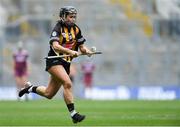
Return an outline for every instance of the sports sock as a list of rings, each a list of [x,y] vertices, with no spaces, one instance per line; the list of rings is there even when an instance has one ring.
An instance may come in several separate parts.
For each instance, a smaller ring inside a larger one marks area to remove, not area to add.
[[[71,118],[72,117],[77,113],[74,109],[71,113],[70,111]]]
[[[32,86],[28,91],[30,92],[37,93],[36,90],[38,86]]]
[[[72,112],[74,109],[74,103],[69,103],[71,104],[67,104],[67,105],[69,112]]]
[[[71,115],[72,118],[77,112],[76,112],[74,107],[74,103],[69,103],[71,104],[67,104],[68,109]]]

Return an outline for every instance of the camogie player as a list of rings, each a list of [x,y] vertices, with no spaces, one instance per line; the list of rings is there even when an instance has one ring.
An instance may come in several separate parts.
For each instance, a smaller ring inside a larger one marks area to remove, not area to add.
[[[46,71],[48,71],[50,75],[50,78],[49,83],[47,87],[43,86],[37,86],[33,85],[29,82],[26,83],[24,88],[18,93],[20,97],[24,95],[32,92],[45,97],[49,99],[52,99],[55,94],[57,93],[61,86],[63,86],[63,92],[64,100],[70,113],[71,118],[74,123],[80,122],[85,119],[85,115],[80,114],[75,110],[75,106],[72,91],[72,82],[69,76],[70,71],[70,67],[72,59],[76,57],[81,53],[78,52],[78,48],[83,54],[88,54],[88,56],[91,56],[92,51],[90,50],[84,45],[85,39],[82,35],[80,29],[75,23],[77,15],[77,11],[74,7],[70,6],[65,6],[60,9],[59,17],[60,19],[59,20],[52,31],[50,38],[49,45],[50,43],[50,49],[48,55],[49,56],[58,56],[67,54],[71,56],[63,58],[58,58],[46,59]]]
[[[19,92],[19,91],[24,85],[27,81],[28,71],[28,60],[27,60],[29,56],[27,50],[23,49],[23,46],[21,40],[18,44],[18,47],[17,52],[16,50],[13,54],[13,58],[14,76],[16,83],[17,88],[17,92]],[[25,97],[26,100],[28,100],[27,94]],[[20,100],[19,96],[17,99]]]

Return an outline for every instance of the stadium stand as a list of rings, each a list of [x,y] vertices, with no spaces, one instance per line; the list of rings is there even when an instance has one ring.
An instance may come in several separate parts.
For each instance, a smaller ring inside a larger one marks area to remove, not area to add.
[[[23,0],[19,1],[9,0],[1,0],[0,3],[5,7],[8,14],[8,18],[7,25],[4,29],[4,36],[0,36],[0,39],[3,40],[2,46],[3,50],[1,64],[2,68],[1,81],[0,85],[10,85],[14,84],[13,80],[8,80],[12,78],[12,62],[11,55],[19,39],[25,40],[25,48],[30,52],[31,69],[30,80],[34,81],[38,81],[43,84],[47,82],[48,74],[44,74],[44,67],[45,67],[43,58],[46,54],[48,49],[48,41],[50,32],[57,19],[59,8],[62,6],[70,4],[78,8],[78,22],[87,40],[89,46],[95,45],[99,51],[103,51],[103,55],[95,57],[91,59],[97,64],[95,75],[95,85],[120,85],[133,86],[138,85],[142,86],[155,85],[180,85],[180,67],[179,69],[180,61],[180,45],[178,36],[172,36],[169,33],[169,26],[162,24],[167,24],[172,21],[172,18],[167,20],[163,18],[159,10],[161,9],[155,0],[135,0],[54,0]],[[77,85],[81,85],[81,71],[77,78]],[[86,59],[82,57],[75,61],[80,63]],[[179,35],[180,33],[176,32],[171,34]],[[176,6],[178,11],[179,6]]]

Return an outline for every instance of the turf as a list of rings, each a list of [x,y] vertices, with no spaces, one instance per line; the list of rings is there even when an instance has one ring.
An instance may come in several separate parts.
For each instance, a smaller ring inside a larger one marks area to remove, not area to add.
[[[76,107],[81,113],[86,114],[87,118],[81,123],[79,123],[75,126],[133,126],[176,126],[180,125],[180,101],[176,100],[176,101],[120,101],[103,101],[81,100],[76,100]],[[11,125],[18,126],[74,126],[72,122],[66,107],[63,100],[38,100],[34,101],[23,102],[13,101],[0,101],[0,126],[13,126]]]

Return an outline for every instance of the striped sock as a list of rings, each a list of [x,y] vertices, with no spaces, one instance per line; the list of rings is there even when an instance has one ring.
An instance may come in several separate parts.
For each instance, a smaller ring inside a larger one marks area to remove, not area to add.
[[[37,93],[36,90],[38,86],[32,86],[28,91],[30,92]]]

